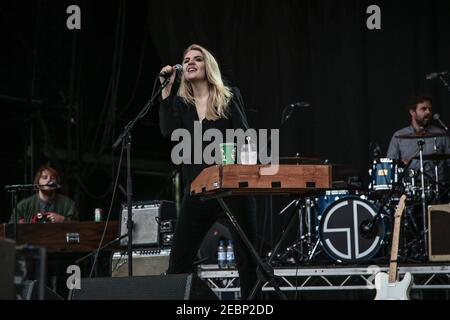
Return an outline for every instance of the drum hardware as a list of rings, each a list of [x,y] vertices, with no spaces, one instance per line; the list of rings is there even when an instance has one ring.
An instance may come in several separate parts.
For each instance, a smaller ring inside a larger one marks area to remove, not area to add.
[[[316,246],[317,240],[315,236],[315,226],[312,221],[317,221],[317,215],[314,214],[315,210],[314,200],[310,197],[306,197],[304,203],[301,207],[299,213],[299,224],[300,240],[298,244],[300,256],[302,261],[310,261],[313,255],[312,252],[314,247]],[[304,230],[304,224],[306,228],[306,233]],[[305,245],[307,252],[305,255]]]
[[[449,160],[450,158],[450,154],[446,153],[442,153],[438,146],[436,137],[435,139],[434,137],[434,146],[433,144],[434,153],[430,154],[423,154],[422,157],[423,161],[432,161],[434,164],[434,172],[435,176],[433,180],[435,181],[435,185],[436,197],[439,198],[439,188],[440,184],[439,179],[439,165],[438,167],[439,162]],[[420,160],[420,155],[417,155],[413,157],[413,159],[418,160]]]
[[[272,251],[268,253],[268,263],[271,264],[284,260],[284,262],[296,263],[295,259],[292,255],[297,254],[297,260],[301,261],[305,261],[308,256],[304,250],[304,245],[311,249],[314,239],[310,222],[314,219],[312,216],[305,217],[305,215],[313,215],[310,210],[307,211],[305,207],[312,204],[307,200],[303,203],[301,198],[292,201],[284,208],[280,211],[279,215],[287,211],[290,207],[294,205],[293,209],[294,213],[280,239]],[[280,248],[289,232],[294,227],[297,216],[299,220],[299,229],[300,237],[282,253],[278,253]],[[306,219],[306,227],[309,231],[305,234],[303,219]],[[308,255],[310,250],[308,249]]]
[[[450,154],[437,152],[436,147],[436,145],[435,146],[435,153],[423,155],[423,160],[426,161],[431,161],[438,162],[450,159]],[[416,156],[412,158],[418,160],[420,156]],[[436,139],[435,142],[436,143]]]
[[[421,232],[419,228],[413,215],[414,209],[414,205],[410,205],[406,207],[405,214],[405,218],[403,219],[402,234],[401,238],[403,243],[399,249],[402,262],[420,262],[418,261],[424,257],[423,249],[422,238]]]
[[[423,224],[423,230],[424,250],[425,256],[428,256],[428,244],[427,233],[426,212],[426,206],[425,185],[424,176],[423,155],[423,148],[425,144],[425,140],[421,139],[420,138],[417,142],[419,155],[420,171],[421,187],[421,202],[422,206]]]
[[[407,196],[407,198],[411,199],[415,197],[417,192],[416,187],[416,182],[415,180],[418,174],[414,169],[409,169],[406,171],[406,175],[409,179],[409,181],[405,181],[404,184],[405,189],[405,193]]]
[[[399,260],[401,259],[402,262],[412,262],[416,263],[420,262],[424,262],[423,243],[423,239],[420,233],[418,236],[417,234],[409,235],[404,232],[403,233],[402,237],[404,241],[402,245],[399,249]]]
[[[317,220],[317,216],[315,214],[315,204],[314,204],[313,198],[306,197],[302,202],[302,199],[297,199],[292,201],[279,213],[282,214],[290,207],[295,204],[294,210],[298,210],[298,237],[291,246],[287,247],[283,253],[277,254],[275,258],[279,261],[294,263],[298,261],[305,262],[312,260],[314,253],[319,241],[315,235],[315,226],[313,222]],[[290,226],[288,226],[283,234],[287,234]],[[273,255],[275,251],[273,252],[269,252],[269,256]],[[296,217],[294,214],[293,218]]]
[[[373,218],[363,221],[360,225],[360,230],[363,236],[367,237],[371,237],[378,231],[374,230],[379,222],[382,215],[382,210],[386,207],[396,191],[403,193],[405,192],[405,185],[400,181],[404,181],[405,174],[409,172],[409,167],[412,161],[412,157],[405,165],[402,171],[394,175],[395,177],[394,181],[392,181],[391,187],[388,193],[384,198],[379,206],[378,212]],[[390,167],[382,166],[382,173],[386,173],[383,171]],[[380,161],[380,163],[392,163],[388,160]],[[374,163],[378,163],[375,160]],[[386,185],[389,186],[389,184]]]
[[[419,235],[418,231],[414,233],[423,240],[419,241],[413,240],[415,247],[420,243],[423,247],[423,254],[426,258],[428,247],[427,242],[426,211],[427,200],[439,199],[440,189],[441,184],[439,178],[438,166],[436,162],[448,159],[450,159],[450,155],[439,153],[437,145],[436,137],[445,136],[445,134],[435,133],[422,133],[417,134],[397,136],[398,138],[409,139],[418,139],[417,143],[418,147],[416,152],[409,160],[404,168],[399,167],[395,168],[395,162],[389,159],[382,159],[375,161],[371,172],[372,180],[372,195],[381,190],[390,190],[383,202],[385,203],[392,197],[395,191],[400,191],[405,193],[412,204],[417,203],[421,204],[423,230]],[[435,153],[424,155],[423,152],[425,142],[424,138],[434,138],[434,149]],[[361,231],[365,234],[370,235],[373,231],[372,229],[378,218],[377,216],[373,221],[365,221],[361,226]],[[424,160],[435,161],[434,169],[435,177],[429,176],[424,169]],[[420,169],[416,171],[408,168],[413,159],[419,159]],[[429,180],[425,184],[425,176],[428,176]],[[417,225],[414,220],[414,228],[418,230]],[[409,181],[405,181],[404,177],[409,177]],[[384,176],[386,183],[382,183]],[[418,177],[421,181],[417,181]]]

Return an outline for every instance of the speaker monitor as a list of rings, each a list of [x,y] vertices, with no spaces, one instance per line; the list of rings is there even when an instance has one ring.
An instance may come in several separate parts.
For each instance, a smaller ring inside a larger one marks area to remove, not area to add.
[[[15,242],[7,239],[0,239],[0,300],[13,299],[15,298],[14,273],[15,265]]]
[[[133,251],[133,276],[141,276],[160,275],[166,272],[168,268],[170,253],[171,249],[148,249],[150,250]],[[111,266],[113,268],[111,273],[113,277],[128,277],[128,257],[126,252],[117,252],[113,254]]]
[[[198,252],[198,258],[202,263],[207,264],[217,264],[217,251],[218,245],[220,240],[225,240],[227,241],[231,239],[231,234],[227,226],[219,222],[215,222],[206,235],[203,240],[200,248]]]
[[[81,289],[72,291],[72,299],[75,300],[216,300],[218,299],[214,292],[199,278],[193,274],[172,274],[172,275],[136,277],[96,278],[85,278],[81,279]]]
[[[161,221],[176,219],[176,208],[174,202],[168,201],[153,201],[151,202],[134,203],[132,209],[133,231],[132,243],[134,247],[156,246],[160,246],[160,234],[159,225]],[[120,222],[121,224],[120,228],[122,236],[128,233],[127,227],[128,215],[128,208],[123,205]],[[124,237],[120,242],[121,246],[128,246],[128,238]]]
[[[430,261],[450,261],[450,238],[448,235],[450,228],[450,204],[445,205],[434,205],[428,206],[428,236],[429,258]]]

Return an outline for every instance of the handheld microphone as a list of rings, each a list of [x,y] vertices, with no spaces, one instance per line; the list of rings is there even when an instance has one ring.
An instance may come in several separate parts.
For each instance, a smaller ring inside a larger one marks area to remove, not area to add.
[[[177,79],[181,76],[182,72],[182,66],[180,64],[176,64],[173,68],[175,70],[176,74],[176,79]],[[173,72],[168,72],[170,73],[160,73],[159,76],[164,77],[162,78],[166,79],[172,76]]]
[[[443,122],[440,118],[440,115],[437,113],[433,115],[433,119],[437,121],[442,126],[446,132],[448,132],[448,128]]]
[[[442,72],[434,72],[426,75],[426,79],[429,80],[434,79],[441,76],[447,75],[450,74],[446,71]]]
[[[291,108],[306,108],[311,106],[309,102],[301,101],[299,102],[293,103],[288,106]]]

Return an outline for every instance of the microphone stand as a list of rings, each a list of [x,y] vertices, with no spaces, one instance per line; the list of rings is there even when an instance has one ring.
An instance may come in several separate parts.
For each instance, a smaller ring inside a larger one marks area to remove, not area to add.
[[[450,93],[450,86],[446,80],[444,79],[443,75],[439,75],[439,78],[443,84],[448,90]]]
[[[303,102],[299,102],[291,104],[285,107],[282,112],[282,115],[280,129],[284,124],[292,115],[295,109],[300,107],[301,108],[306,108],[310,107],[310,104],[302,101]]]
[[[120,242],[120,240],[128,236],[128,234],[125,234],[105,244],[101,247],[91,252],[75,261],[76,266],[77,265],[84,260],[95,254],[97,254],[97,252],[101,251],[106,248],[116,243],[116,242]]]
[[[270,243],[271,249],[274,245],[273,214],[273,195],[270,194],[266,199],[267,200],[266,204],[266,208],[268,207],[270,223],[271,227],[270,236]],[[295,105],[300,103],[293,103],[283,108],[281,118],[279,130],[283,127],[288,120],[289,120],[296,108]],[[262,149],[262,152],[266,150],[270,151],[270,157],[272,160],[272,150],[271,146],[272,136],[271,134],[268,139],[266,147]],[[310,106],[308,103],[300,102],[305,104],[305,107]],[[263,154],[260,149],[259,154]],[[279,158],[278,160],[276,164],[279,164]]]
[[[25,184],[23,185],[8,185],[4,187],[7,192],[12,194],[11,195],[11,202],[13,217],[13,223],[14,227],[13,228],[14,240],[17,244],[18,241],[17,236],[17,231],[18,217],[17,208],[18,198],[17,191],[24,190],[32,190],[37,188],[37,186],[33,184]]]
[[[164,80],[155,93],[152,92],[151,98],[134,119],[133,119],[125,126],[124,130],[112,146],[113,150],[116,149],[122,142],[122,148],[126,148],[127,159],[126,163],[127,169],[127,189],[126,187],[128,215],[127,218],[128,242],[128,274],[131,278],[133,272],[132,263],[133,265],[132,246],[133,223],[132,218],[132,188],[131,165],[131,131],[138,120],[144,116],[150,109],[154,104],[154,99],[159,95],[162,90],[170,81],[170,76]]]

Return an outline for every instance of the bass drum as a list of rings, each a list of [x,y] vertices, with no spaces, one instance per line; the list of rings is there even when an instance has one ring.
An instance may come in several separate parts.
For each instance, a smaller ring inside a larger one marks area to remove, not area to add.
[[[327,255],[337,262],[359,263],[370,260],[379,252],[384,240],[386,233],[386,227],[383,219],[380,218],[374,233],[370,235],[363,235],[360,230],[360,226],[363,221],[373,218],[378,213],[378,208],[371,202],[356,196],[351,196],[338,200],[329,206],[320,218],[319,229],[319,237],[323,248]]]

